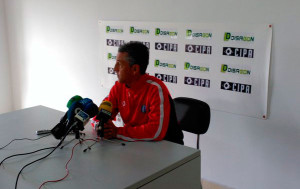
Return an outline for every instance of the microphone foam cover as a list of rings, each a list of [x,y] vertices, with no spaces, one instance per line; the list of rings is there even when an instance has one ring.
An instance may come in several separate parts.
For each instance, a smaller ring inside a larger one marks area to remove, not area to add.
[[[69,109],[71,105],[75,102],[82,100],[82,97],[78,95],[73,96],[69,101],[68,100],[67,106]]]
[[[93,103],[91,103],[87,104],[85,107],[84,105],[83,111],[87,113],[91,119],[92,116],[93,117],[98,114],[98,109],[97,105]]]
[[[109,101],[104,101],[100,104],[99,111],[101,111],[103,109],[109,112],[112,112],[112,103]]]
[[[87,98],[84,98],[80,100],[79,103],[83,105],[83,107],[90,103],[94,103],[93,102],[91,99]]]
[[[74,119],[74,117],[78,111],[78,109],[82,109],[81,110],[83,109],[83,105],[80,103],[78,102],[80,101],[75,101],[77,102],[73,102],[70,107],[67,113],[67,118],[69,121],[73,121]]]
[[[96,117],[97,120],[100,120],[100,125],[106,123],[110,118],[112,114],[112,103],[109,101],[103,101],[100,106],[99,108],[99,112],[97,116]]]

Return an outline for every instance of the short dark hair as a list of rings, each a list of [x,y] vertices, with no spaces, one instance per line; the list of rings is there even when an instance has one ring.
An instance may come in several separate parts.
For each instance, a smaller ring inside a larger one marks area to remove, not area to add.
[[[118,52],[124,52],[128,53],[128,60],[130,64],[131,65],[138,64],[140,67],[140,72],[141,74],[145,74],[147,67],[149,63],[149,48],[142,43],[137,41],[133,41],[126,43],[118,48]]]

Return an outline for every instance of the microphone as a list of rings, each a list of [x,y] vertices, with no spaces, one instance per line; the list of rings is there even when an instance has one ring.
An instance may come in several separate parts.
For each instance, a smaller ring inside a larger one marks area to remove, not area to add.
[[[74,102],[75,102],[79,101],[83,99],[81,96],[77,95],[74,96],[68,101],[67,106],[69,109],[70,107],[73,103]]]
[[[64,117],[64,121],[60,121],[51,131],[51,132],[56,139],[60,139],[66,135],[69,131],[73,130],[76,135],[76,138],[79,138],[79,130],[83,130],[84,129],[84,125],[89,121],[90,117],[96,116],[98,112],[98,108],[97,105],[93,103],[92,99],[86,98],[82,99],[80,96],[76,95],[70,99],[67,105],[68,106],[69,105],[69,109],[66,113]],[[68,104],[72,101],[73,101],[71,105]]]
[[[100,104],[99,111],[99,112],[97,116],[96,117],[97,121],[98,119],[99,121],[98,125],[95,125],[95,130],[97,126],[98,128],[98,130],[97,135],[101,137],[105,136],[104,135],[104,129],[103,127],[106,122],[111,118],[112,112],[112,103],[109,101],[104,101]]]
[[[78,95],[76,95],[71,98],[69,100],[67,104],[67,108],[69,109],[71,105],[75,102],[82,100],[82,97]],[[61,118],[60,122],[64,123],[65,121],[66,123],[67,118],[68,110],[62,118]]]
[[[98,108],[97,105],[92,102],[91,102],[87,104],[83,107],[83,110],[80,110],[74,117],[74,123],[69,127],[74,131],[75,135],[75,138],[78,139],[79,137],[79,131],[85,130],[84,129],[84,127],[88,122],[90,118],[96,116],[98,112]]]
[[[69,109],[65,114],[60,120],[60,121],[51,131],[52,135],[57,139],[59,139],[63,137],[65,133],[66,125],[68,124],[69,120],[67,119],[68,117],[68,113],[71,113],[69,112],[74,110],[71,110],[70,110],[71,105],[78,101],[82,100],[82,97],[78,95],[76,95],[69,99],[67,106]],[[73,107],[71,108],[72,109]]]
[[[79,111],[85,109],[83,108],[87,106],[87,105],[91,104],[94,102],[90,99],[88,98],[84,98],[78,101],[73,102],[69,107],[69,110],[67,115],[68,125],[71,125],[74,121],[74,117]]]
[[[98,113],[98,108],[96,104],[94,104],[92,100],[88,98],[81,99],[83,100],[78,101],[78,105],[73,105],[76,107],[74,111],[77,114],[74,117],[74,121],[78,121],[79,120],[84,123],[84,125],[88,122],[90,118],[96,116]],[[72,119],[71,117],[70,119]],[[69,116],[68,117],[69,119]]]
[[[67,127],[68,127],[74,123],[75,119],[75,115],[81,111],[81,110],[83,111],[87,110],[92,111],[89,108],[94,104],[92,100],[88,98],[84,98],[78,101],[73,102],[70,106],[69,110],[67,114],[67,121],[68,119]],[[95,115],[99,112],[97,111]],[[92,109],[96,109],[94,108],[92,107]]]

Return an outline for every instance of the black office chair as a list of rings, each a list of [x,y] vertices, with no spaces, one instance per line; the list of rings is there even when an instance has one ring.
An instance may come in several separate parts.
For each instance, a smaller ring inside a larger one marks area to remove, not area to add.
[[[174,101],[176,113],[179,124],[183,130],[197,135],[197,149],[199,149],[199,135],[207,132],[210,122],[210,108],[208,104],[200,100],[184,97],[178,97],[173,99]]]

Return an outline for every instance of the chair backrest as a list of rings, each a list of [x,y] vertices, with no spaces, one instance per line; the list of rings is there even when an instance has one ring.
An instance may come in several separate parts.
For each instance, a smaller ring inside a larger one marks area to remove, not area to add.
[[[196,134],[199,136],[199,134],[203,134],[207,132],[210,122],[210,108],[208,104],[200,100],[184,97],[178,97],[172,100],[174,100],[174,101],[177,118],[180,126],[182,130]]]

